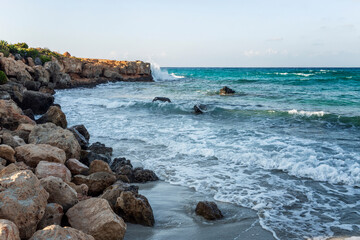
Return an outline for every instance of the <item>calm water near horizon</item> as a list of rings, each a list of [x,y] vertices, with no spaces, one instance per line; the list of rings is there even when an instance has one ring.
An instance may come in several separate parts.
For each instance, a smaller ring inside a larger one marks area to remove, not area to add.
[[[306,237],[320,237],[336,235],[360,235],[360,68],[167,68],[162,70],[153,68],[153,72],[157,81],[150,83],[119,82],[100,85],[94,88],[60,90],[55,94],[56,102],[60,104],[67,117],[69,125],[84,124],[90,132],[92,142],[99,141],[113,147],[115,157],[122,156],[155,171],[162,180],[174,184],[190,187],[200,192],[212,195],[218,201],[229,202],[256,210],[262,227],[271,231],[277,239],[302,239]],[[207,112],[198,116],[193,113],[193,106],[199,103],[207,105]],[[219,96],[219,91],[225,85],[237,91],[233,96]],[[169,97],[173,103],[151,102],[155,96]]]

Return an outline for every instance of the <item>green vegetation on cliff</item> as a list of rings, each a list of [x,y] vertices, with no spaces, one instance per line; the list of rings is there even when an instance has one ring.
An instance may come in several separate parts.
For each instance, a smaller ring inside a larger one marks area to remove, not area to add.
[[[30,57],[34,59],[37,57],[39,57],[43,63],[50,61],[52,56],[58,58],[59,58],[59,54],[50,50],[46,48],[29,48],[28,44],[24,43],[9,44],[7,41],[1,40],[0,43],[0,52],[2,52],[3,53],[5,57],[7,57],[11,54],[20,54],[22,58],[23,57]]]
[[[0,69],[0,85],[2,85],[6,83],[7,83],[7,78],[6,74],[2,71]]]

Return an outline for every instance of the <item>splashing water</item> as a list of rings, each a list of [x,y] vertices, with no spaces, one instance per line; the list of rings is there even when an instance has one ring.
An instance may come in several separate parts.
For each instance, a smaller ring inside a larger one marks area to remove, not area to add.
[[[178,76],[173,73],[169,74],[167,70],[161,69],[160,65],[156,64],[158,63],[151,62],[151,69],[152,75],[155,81],[161,81],[174,80],[179,79],[184,77],[182,76]]]

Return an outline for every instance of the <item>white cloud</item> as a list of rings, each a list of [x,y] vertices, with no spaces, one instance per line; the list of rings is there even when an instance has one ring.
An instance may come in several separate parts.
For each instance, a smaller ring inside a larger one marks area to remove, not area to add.
[[[278,51],[271,48],[268,48],[265,52],[266,55],[274,55],[278,54]]]
[[[244,51],[244,55],[248,57],[258,56],[261,55],[260,51],[248,50],[249,51]]]

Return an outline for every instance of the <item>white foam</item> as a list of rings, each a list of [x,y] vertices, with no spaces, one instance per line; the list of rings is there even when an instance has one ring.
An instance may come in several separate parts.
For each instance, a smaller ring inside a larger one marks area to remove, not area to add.
[[[324,116],[325,112],[323,111],[305,111],[301,110],[299,111],[295,109],[293,109],[288,111],[289,114],[300,115],[309,117],[312,116],[316,116],[320,117]]]
[[[151,62],[151,69],[152,75],[155,81],[159,81],[174,80],[184,78],[184,76],[178,76],[173,73],[169,74],[167,70],[161,69],[160,65],[156,64],[158,63]]]

